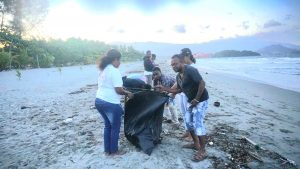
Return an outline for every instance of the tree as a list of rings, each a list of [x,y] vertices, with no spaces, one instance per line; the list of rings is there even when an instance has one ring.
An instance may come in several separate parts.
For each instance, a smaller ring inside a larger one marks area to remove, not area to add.
[[[12,14],[13,9],[13,5],[15,2],[15,0],[0,0],[0,4],[1,20],[1,27],[0,27],[1,29],[0,30],[2,31],[4,27],[4,24],[5,16],[9,14]]]
[[[2,30],[4,26],[11,28],[12,32],[13,33],[19,36],[25,35],[33,29],[35,25],[38,25],[44,18],[47,13],[49,4],[47,0],[29,0],[31,1],[25,0],[0,0],[1,20],[1,30]],[[3,24],[6,20],[7,25]],[[4,18],[6,17],[4,16],[12,16],[10,17]]]
[[[10,57],[9,59],[9,53],[2,51],[0,53],[0,71],[7,69]]]

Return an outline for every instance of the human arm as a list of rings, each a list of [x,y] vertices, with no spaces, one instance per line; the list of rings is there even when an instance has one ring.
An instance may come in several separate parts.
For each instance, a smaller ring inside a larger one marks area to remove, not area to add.
[[[195,97],[191,102],[191,106],[193,107],[197,105],[200,101],[199,101],[205,88],[205,83],[203,79],[199,82],[198,90],[197,93]]]
[[[128,97],[129,99],[133,98],[134,95],[132,95],[134,94],[126,90],[122,87],[115,87],[115,89],[116,93],[120,95],[124,95]]]
[[[164,91],[168,92],[169,93],[176,94],[181,92],[181,88],[180,90],[178,87],[176,82],[171,88],[160,85],[155,86],[155,88],[158,88],[161,92]]]

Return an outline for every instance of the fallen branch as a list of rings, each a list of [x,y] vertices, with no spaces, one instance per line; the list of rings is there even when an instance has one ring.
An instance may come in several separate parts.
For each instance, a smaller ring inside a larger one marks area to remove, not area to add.
[[[295,161],[288,159],[276,152],[278,155],[282,157],[282,158],[279,159],[283,161],[282,165],[287,163],[291,165],[296,166],[296,165]]]
[[[256,143],[250,139],[244,136],[243,135],[241,139],[246,140],[246,141],[254,146],[256,146],[254,147],[259,149],[266,150],[264,148],[260,146]]]
[[[225,116],[232,116],[232,115],[218,114],[215,114],[211,115],[207,115],[207,117],[212,117]]]
[[[86,91],[81,89],[80,90],[68,93],[71,94],[76,94],[81,93]]]
[[[261,162],[264,162],[259,156],[251,152],[247,152],[250,156]]]

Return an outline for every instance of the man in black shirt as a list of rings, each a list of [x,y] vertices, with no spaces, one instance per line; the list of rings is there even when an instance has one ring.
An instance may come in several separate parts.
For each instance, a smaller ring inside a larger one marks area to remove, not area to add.
[[[205,135],[206,133],[204,125],[204,119],[208,105],[208,97],[209,99],[208,93],[205,87],[205,83],[197,69],[191,66],[183,64],[183,55],[174,55],[172,58],[171,65],[174,71],[178,73],[176,77],[177,85],[175,89],[173,89],[161,86],[157,86],[162,91],[166,91],[172,93],[178,93],[183,92],[187,96],[188,100],[188,106],[187,104],[188,110],[185,118],[187,125],[188,129],[193,137],[194,144],[189,144],[182,147],[186,148],[190,148],[198,150],[197,151],[192,160],[195,161],[199,161],[203,160],[206,156],[205,145]]]
[[[152,71],[155,66],[154,65],[151,59],[151,52],[149,49],[146,53],[146,57],[145,55],[143,59],[144,61],[144,70],[145,68],[144,75],[145,75],[147,84],[152,85]]]

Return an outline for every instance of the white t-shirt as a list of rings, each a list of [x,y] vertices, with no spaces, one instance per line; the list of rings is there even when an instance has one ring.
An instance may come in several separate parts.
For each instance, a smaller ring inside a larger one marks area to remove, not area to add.
[[[98,98],[110,103],[116,104],[120,104],[120,100],[121,96],[115,92],[115,87],[122,87],[123,85],[123,83],[120,71],[112,65],[110,64],[106,66],[106,67],[100,74],[98,78],[98,88],[96,96],[96,98]]]

